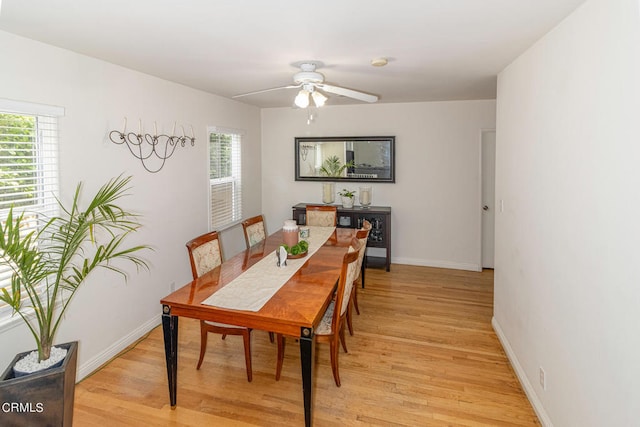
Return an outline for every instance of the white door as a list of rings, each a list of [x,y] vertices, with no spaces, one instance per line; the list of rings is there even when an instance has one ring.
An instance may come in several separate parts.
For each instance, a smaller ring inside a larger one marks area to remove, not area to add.
[[[483,131],[481,140],[482,148],[481,152],[482,160],[481,166],[482,168],[482,206],[479,207],[482,209],[482,268],[494,268],[495,207],[495,163],[496,141],[496,132],[492,130],[490,131]]]

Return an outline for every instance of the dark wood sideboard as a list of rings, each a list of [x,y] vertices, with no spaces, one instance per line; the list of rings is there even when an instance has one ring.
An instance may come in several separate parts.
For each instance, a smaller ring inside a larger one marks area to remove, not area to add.
[[[341,205],[336,205],[337,209],[337,226],[345,228],[361,228],[364,219],[369,221],[372,225],[372,229],[369,235],[367,247],[374,248],[382,248],[386,249],[386,257],[378,257],[367,255],[366,267],[381,267],[386,268],[386,271],[390,271],[391,259],[391,207],[377,206],[371,206],[365,209],[358,205],[351,208],[345,208]],[[293,215],[293,219],[300,225],[306,225],[306,205],[312,203],[299,203],[292,207]]]

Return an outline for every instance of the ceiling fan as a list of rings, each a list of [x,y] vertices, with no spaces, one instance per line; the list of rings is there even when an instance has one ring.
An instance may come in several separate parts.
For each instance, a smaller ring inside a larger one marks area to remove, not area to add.
[[[294,84],[266,89],[235,95],[233,98],[238,98],[277,90],[301,88],[294,100],[295,105],[301,108],[305,108],[309,106],[309,98],[311,97],[317,107],[322,107],[328,98],[318,90],[330,93],[351,98],[370,103],[374,103],[378,100],[378,96],[342,87],[324,83],[324,75],[315,70],[321,63],[313,61],[305,61],[298,64],[301,71],[294,74],[293,78]]]

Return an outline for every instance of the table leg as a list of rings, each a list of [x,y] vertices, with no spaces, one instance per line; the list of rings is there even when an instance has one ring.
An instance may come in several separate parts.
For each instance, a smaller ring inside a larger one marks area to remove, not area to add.
[[[310,427],[312,424],[312,378],[313,356],[314,345],[313,344],[313,329],[309,328],[301,328],[300,343],[300,349],[303,389],[303,393],[305,417],[305,426]]]
[[[168,381],[171,408],[175,410],[177,399],[177,371],[178,357],[177,353],[178,345],[178,316],[172,316],[170,306],[164,305],[163,308],[162,320],[165,349],[165,353]]]

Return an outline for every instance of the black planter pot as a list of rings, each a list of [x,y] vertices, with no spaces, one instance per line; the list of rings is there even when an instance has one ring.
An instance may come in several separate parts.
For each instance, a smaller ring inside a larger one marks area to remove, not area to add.
[[[25,352],[17,355],[0,378],[0,424],[4,426],[72,426],[74,397],[77,361],[77,341],[58,345],[56,347],[66,348],[68,352],[61,366],[47,369],[28,375],[16,378],[13,372],[13,365],[19,360],[30,352]]]

